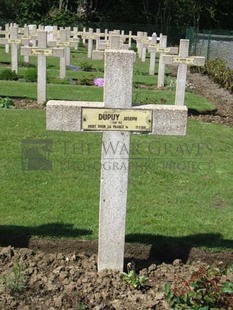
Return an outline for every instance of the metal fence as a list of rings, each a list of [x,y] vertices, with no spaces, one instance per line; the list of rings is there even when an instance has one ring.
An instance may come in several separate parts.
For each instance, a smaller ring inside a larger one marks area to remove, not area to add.
[[[190,54],[201,56],[205,56],[207,60],[212,59],[220,58],[225,60],[228,66],[233,69],[233,31],[215,30],[205,30],[198,32],[193,28],[189,28],[186,32],[186,38],[190,40]]]

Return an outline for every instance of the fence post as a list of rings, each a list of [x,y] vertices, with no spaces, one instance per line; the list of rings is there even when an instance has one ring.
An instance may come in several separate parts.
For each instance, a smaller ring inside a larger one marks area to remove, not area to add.
[[[208,38],[207,53],[207,58],[206,56],[208,62],[209,59],[210,53],[211,38],[211,32],[210,30],[208,34]]]

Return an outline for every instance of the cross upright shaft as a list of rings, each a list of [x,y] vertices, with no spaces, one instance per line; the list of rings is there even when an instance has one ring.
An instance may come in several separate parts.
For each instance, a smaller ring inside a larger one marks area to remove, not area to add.
[[[100,207],[99,222],[99,239],[98,262],[98,270],[109,269],[123,270],[125,235],[125,227],[128,181],[129,159],[130,132],[121,132],[105,131],[103,134],[102,146],[101,169]],[[104,100],[106,108],[130,108],[132,104],[132,92],[133,70],[134,53],[131,51],[111,50],[107,50],[105,54],[105,79]],[[111,166],[111,170],[106,169],[106,162]],[[128,152],[121,152],[123,148],[128,150]],[[114,170],[114,165],[118,166]],[[114,148],[110,148],[111,144]]]

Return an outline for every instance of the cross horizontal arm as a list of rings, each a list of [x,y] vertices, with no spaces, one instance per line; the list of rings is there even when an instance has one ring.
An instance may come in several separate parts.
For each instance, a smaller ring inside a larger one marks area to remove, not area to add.
[[[96,108],[104,108],[104,104],[103,102],[69,101],[59,101],[51,100],[47,102],[46,111],[46,118],[47,130],[80,132],[83,131],[82,126],[82,108],[92,108],[93,110]],[[147,131],[151,131],[151,134],[156,135],[174,135],[181,136],[186,134],[187,114],[187,106],[161,105],[154,105],[152,104],[150,105],[135,106],[135,107],[131,109],[139,110],[148,110],[152,112],[152,126],[151,130],[145,130]],[[88,131],[92,131],[96,128],[90,127]],[[140,128],[138,128],[133,131],[140,131]],[[101,128],[97,128],[99,132],[102,131]],[[140,123],[137,124],[140,126]],[[122,130],[118,129],[120,131]]]
[[[47,130],[64,131],[69,131],[78,132],[82,131],[82,107],[93,108],[98,108],[104,107],[103,102],[98,102],[76,101],[59,101],[51,100],[47,102],[46,109],[46,120]]]
[[[60,57],[64,57],[64,48],[45,48],[27,47],[21,47],[21,55],[26,56],[36,56],[40,55],[47,56]]]
[[[163,57],[163,61],[165,64],[174,65],[178,65],[182,64],[198,66],[204,66],[205,62],[205,57],[199,56],[195,56],[183,57],[171,55],[164,55]]]

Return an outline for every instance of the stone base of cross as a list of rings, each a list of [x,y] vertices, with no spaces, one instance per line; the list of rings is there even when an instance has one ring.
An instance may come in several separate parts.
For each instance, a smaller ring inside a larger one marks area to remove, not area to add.
[[[109,269],[123,271],[124,257],[125,231],[129,162],[130,136],[130,132],[149,132],[153,134],[166,135],[186,135],[187,113],[187,109],[185,106],[151,105],[132,107],[132,92],[134,53],[133,51],[120,50],[107,50],[105,53],[105,70],[104,77],[105,81],[104,96],[104,102],[86,102],[48,101],[46,109],[46,118],[47,129],[61,131],[90,132],[103,131],[101,163],[100,199],[99,220],[98,263],[98,270]],[[124,167],[121,169],[109,170],[104,168],[106,162],[115,163],[119,167]],[[107,148],[110,144],[113,148]]]

